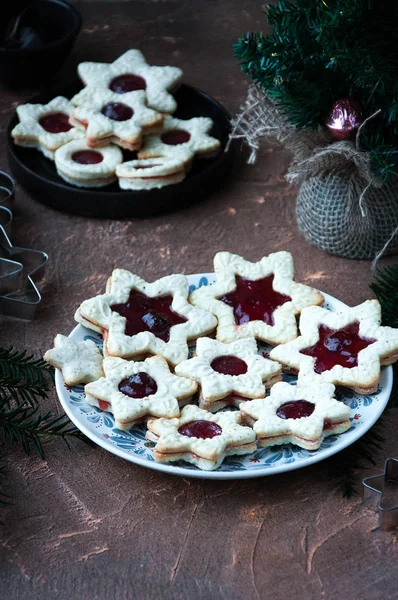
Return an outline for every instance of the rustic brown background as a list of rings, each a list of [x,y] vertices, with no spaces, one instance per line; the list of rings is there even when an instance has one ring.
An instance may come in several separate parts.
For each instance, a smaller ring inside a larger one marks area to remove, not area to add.
[[[59,442],[46,443],[46,461],[25,457],[17,447],[6,455],[13,506],[0,510],[1,598],[19,599],[79,599],[256,600],[262,598],[312,600],[397,598],[397,535],[378,530],[376,514],[362,506],[360,497],[343,500],[335,478],[322,463],[300,471],[253,481],[213,482],[176,478],[132,465],[98,448],[90,448],[76,441],[71,453]],[[369,297],[370,263],[333,257],[307,245],[298,232],[295,221],[296,189],[287,187],[282,176],[290,158],[281,146],[266,144],[255,167],[245,165],[243,155],[220,192],[181,212],[149,219],[116,221],[89,219],[62,214],[38,204],[18,187],[15,205],[14,243],[47,251],[51,258],[40,286],[44,298],[34,322],[26,323],[0,317],[2,346],[9,344],[41,353],[51,346],[55,333],[68,333],[73,326],[73,311],[82,299],[102,291],[108,275],[115,266],[130,269],[151,280],[172,272],[194,273],[211,270],[213,253],[225,249],[255,260],[272,251],[284,249],[294,254],[298,280],[321,288],[353,306]],[[262,30],[264,23],[259,0],[136,0],[128,2],[76,2],[85,23],[72,55],[55,81],[70,80],[80,60],[110,61],[130,47],[139,47],[154,64],[175,64],[184,68],[186,81],[207,91],[234,112],[245,96],[247,82],[232,57],[231,44],[246,30]],[[2,90],[0,101],[0,121],[3,143],[0,150],[0,168],[7,168],[4,130],[15,106],[31,96],[33,89],[18,93]],[[396,454],[397,411],[391,411],[385,434],[388,441],[377,456],[377,473],[386,457]],[[46,405],[56,412],[61,411],[54,392]]]

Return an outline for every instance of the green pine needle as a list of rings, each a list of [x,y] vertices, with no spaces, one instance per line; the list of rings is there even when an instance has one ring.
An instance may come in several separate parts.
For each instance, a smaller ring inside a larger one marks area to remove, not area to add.
[[[69,440],[78,439],[92,445],[92,442],[77,429],[64,414],[55,416],[49,411],[40,414],[40,402],[48,397],[48,393],[54,379],[53,369],[41,359],[37,359],[32,355],[28,355],[26,351],[20,352],[12,348],[0,348],[0,440],[9,445],[19,444],[28,456],[33,449],[44,459],[43,441],[54,437],[62,439],[70,450]],[[2,481],[6,468],[0,466],[0,505],[8,504],[8,495],[2,490],[5,485]]]

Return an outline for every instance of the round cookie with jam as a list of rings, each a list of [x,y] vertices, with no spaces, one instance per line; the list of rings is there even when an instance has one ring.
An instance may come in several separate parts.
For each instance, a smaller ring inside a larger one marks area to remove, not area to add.
[[[116,167],[122,163],[123,159],[122,151],[116,145],[110,145],[94,150],[87,145],[84,139],[69,142],[55,152],[55,165],[58,173],[62,179],[71,184],[78,187],[95,188],[106,186],[116,181]]]

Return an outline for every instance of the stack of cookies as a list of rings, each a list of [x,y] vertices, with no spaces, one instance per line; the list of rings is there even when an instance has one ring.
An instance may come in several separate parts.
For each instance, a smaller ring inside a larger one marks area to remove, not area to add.
[[[91,188],[107,186],[118,179],[121,189],[144,190],[162,187],[183,181],[195,157],[211,158],[220,150],[220,141],[209,135],[214,122],[208,117],[197,117],[186,120],[177,119],[171,115],[177,110],[176,101],[170,92],[177,88],[183,76],[182,70],[176,67],[149,66],[140,50],[129,50],[112,63],[83,62],[78,66],[78,73],[85,86],[81,91],[70,100],[63,97],[57,97],[47,104],[27,104],[16,107],[20,122],[11,132],[16,145],[39,149],[46,157],[54,161],[57,172],[64,180],[75,186]]]
[[[398,330],[381,326],[381,308],[375,299],[340,313],[332,312],[321,306],[325,300],[319,291],[295,281],[292,255],[283,251],[272,254],[253,264],[238,255],[220,251],[214,258],[215,283],[195,290],[190,295],[187,279],[182,275],[171,275],[150,283],[126,270],[116,269],[108,281],[105,293],[84,301],[75,313],[76,322],[103,335],[103,359],[93,342],[77,342],[60,335],[55,338],[55,348],[46,353],[44,359],[62,371],[65,382],[70,386],[85,383],[86,402],[102,410],[113,413],[117,427],[126,429],[144,421],[147,426],[147,438],[157,443],[153,457],[160,462],[184,460],[206,470],[217,469],[226,456],[253,453],[257,448],[289,443],[315,451],[326,436],[340,434],[350,428],[350,408],[335,398],[335,385],[343,386],[362,394],[375,393],[380,377],[380,367],[398,361]],[[282,368],[297,375],[297,386],[282,381]],[[265,343],[273,347],[267,355],[260,347]],[[191,358],[189,352],[192,342],[197,346]]]

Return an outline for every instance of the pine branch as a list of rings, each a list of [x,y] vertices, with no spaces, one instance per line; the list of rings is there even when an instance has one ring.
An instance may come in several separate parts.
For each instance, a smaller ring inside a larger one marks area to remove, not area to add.
[[[36,359],[31,355],[27,355],[26,351],[20,352],[11,348],[5,349],[0,347],[0,404],[6,399],[9,401],[11,399],[18,403],[25,403],[33,405],[37,404],[39,399],[46,399],[50,388],[49,383],[53,378],[53,369],[41,359]]]
[[[3,431],[5,439],[11,444],[20,443],[26,454],[30,456],[32,445],[36,450],[42,459],[44,455],[41,439],[51,437],[58,437],[62,439],[70,450],[69,438],[76,438],[88,443],[92,443],[77,428],[73,426],[67,416],[63,414],[55,418],[50,411],[43,414],[38,413],[39,407],[23,406],[16,406],[9,410],[0,411],[0,430]]]

